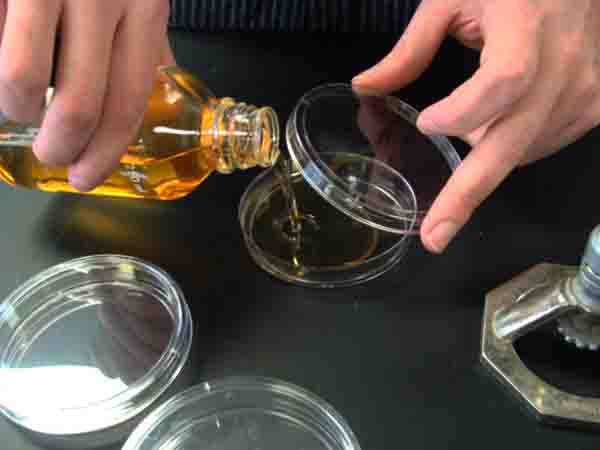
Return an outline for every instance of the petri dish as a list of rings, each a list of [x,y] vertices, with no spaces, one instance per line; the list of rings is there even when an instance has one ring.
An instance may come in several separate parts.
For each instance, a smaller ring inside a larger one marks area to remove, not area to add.
[[[119,255],[94,255],[69,261],[50,268],[32,277],[10,294],[0,305],[0,411],[4,416],[36,439],[63,448],[99,447],[124,440],[144,414],[173,386],[188,357],[192,338],[192,320],[185,298],[175,281],[161,269],[143,260]]]
[[[123,450],[195,450],[201,448],[207,450],[277,450],[284,448],[307,450],[360,450],[359,443],[343,417],[326,402],[307,390],[292,384],[275,379],[247,377],[236,377],[202,383],[177,395],[155,410],[136,428],[123,446]]]
[[[246,246],[255,263],[268,273],[284,281],[299,285],[323,288],[345,287],[365,282],[383,274],[401,260],[410,246],[410,235],[391,234],[359,223],[331,206],[313,190],[299,173],[293,173],[290,178],[302,217],[302,235],[300,240],[286,229],[289,225],[289,215],[279,178],[271,169],[261,174],[249,185],[240,202],[239,219]],[[414,195],[408,190],[407,201],[415,204]],[[411,226],[409,219],[406,224],[408,232]]]
[[[461,161],[450,141],[445,136],[426,136],[416,128],[417,110],[396,97],[357,93],[347,84],[327,84],[311,90],[299,100],[286,125],[286,140],[289,157],[283,156],[275,167],[259,175],[248,187],[239,204],[239,219],[246,245],[254,261],[267,272],[285,281],[302,285],[327,288],[348,286],[366,282],[386,273],[402,259],[419,231],[422,222],[434,200]],[[289,192],[294,192],[299,219],[290,225]]]
[[[303,177],[318,194],[333,206],[354,219],[371,227],[397,234],[415,234],[435,198],[461,161],[459,155],[446,137],[423,135],[416,126],[417,110],[396,97],[357,93],[348,84],[327,84],[311,90],[300,99],[289,119],[286,128],[286,140],[291,158]],[[410,185],[416,197],[415,210],[407,210],[406,183]],[[338,164],[343,159],[351,161],[346,164]]]

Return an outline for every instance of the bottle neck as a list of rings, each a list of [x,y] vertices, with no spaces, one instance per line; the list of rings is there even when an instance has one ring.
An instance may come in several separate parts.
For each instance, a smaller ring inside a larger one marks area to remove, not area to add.
[[[213,149],[216,160],[216,170],[221,173],[227,174],[237,170],[243,170],[257,166],[264,167],[270,167],[274,165],[280,155],[279,144],[279,125],[277,116],[274,110],[268,107],[259,108],[240,102],[236,102],[230,98],[222,98],[208,104],[207,110],[203,116],[201,130],[201,137],[202,145]]]

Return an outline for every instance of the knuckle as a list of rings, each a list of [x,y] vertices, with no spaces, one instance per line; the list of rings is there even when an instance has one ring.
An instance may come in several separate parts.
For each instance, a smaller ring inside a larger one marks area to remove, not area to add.
[[[534,71],[532,69],[532,64],[525,61],[520,62],[514,61],[511,63],[506,65],[502,71],[498,74],[492,84],[492,89],[495,91],[501,91],[507,94],[513,94],[520,95],[526,91],[531,84],[533,80]]]
[[[515,62],[508,67],[503,75],[504,81],[512,85],[518,85],[525,84],[529,80],[531,71],[527,63],[521,63]]]
[[[0,83],[14,94],[24,101],[28,101],[34,98],[43,96],[46,91],[47,84],[43,78],[35,73],[29,65],[23,64],[5,64],[0,71]]]
[[[56,111],[57,117],[62,127],[70,134],[84,133],[93,130],[97,125],[100,115],[100,110],[99,106],[92,102],[86,101],[82,99],[77,100],[73,99],[65,100],[59,105]]]

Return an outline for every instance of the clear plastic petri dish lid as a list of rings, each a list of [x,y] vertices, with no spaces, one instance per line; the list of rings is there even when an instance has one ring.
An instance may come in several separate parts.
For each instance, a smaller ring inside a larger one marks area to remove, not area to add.
[[[141,418],[163,394],[168,395],[188,357],[192,338],[191,315],[182,293],[174,280],[159,268],[139,259],[117,255],[97,255],[77,259],[54,266],[32,277],[11,293],[0,305],[0,412],[35,438],[62,448],[98,447],[124,440]]]
[[[396,234],[418,234],[421,223],[435,198],[460,162],[460,158],[448,139],[441,136],[426,136],[416,128],[417,110],[395,97],[356,93],[348,84],[329,84],[317,87],[303,96],[292,113],[286,127],[286,138],[290,155],[296,170],[300,171],[308,183],[328,202],[342,212],[365,225]],[[417,205],[408,197],[414,193]],[[413,192],[407,192],[406,182]]]
[[[359,443],[343,417],[331,406],[311,392],[290,383],[268,378],[236,377],[202,383],[179,394],[158,408],[137,427],[124,445],[123,450],[279,450],[283,448],[293,450],[360,450]]]

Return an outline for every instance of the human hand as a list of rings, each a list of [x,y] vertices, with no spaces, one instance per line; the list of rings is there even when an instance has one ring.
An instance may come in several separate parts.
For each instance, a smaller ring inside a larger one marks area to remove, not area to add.
[[[423,0],[408,28],[392,51],[380,63],[352,80],[357,87],[387,93],[406,85],[419,77],[429,65],[447,34],[451,34],[468,47],[481,50],[480,67],[473,76],[444,99],[424,110],[419,116],[417,125],[423,133],[459,136],[474,147],[445,185],[433,204],[421,228],[421,240],[430,251],[441,253],[478,207],[517,166],[529,163],[551,154],[579,138],[600,123],[600,3],[594,0],[582,0],[575,3],[569,0]]]
[[[54,64],[56,69],[55,94],[41,125],[40,132],[33,145],[34,154],[44,164],[69,166],[70,183],[79,190],[90,190],[105,179],[115,167],[135,134],[143,116],[155,76],[156,65],[174,63],[167,35],[169,0],[33,0],[0,0],[0,30],[2,34],[0,53],[0,108],[6,116],[19,123],[32,123],[39,120]],[[60,33],[59,47],[54,61],[56,36]]]

